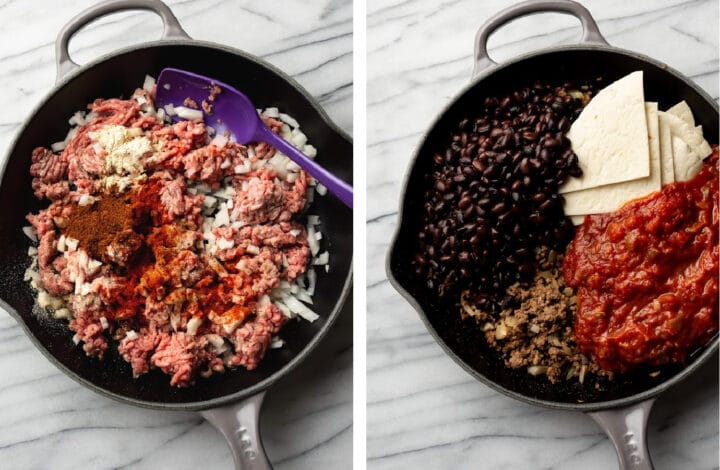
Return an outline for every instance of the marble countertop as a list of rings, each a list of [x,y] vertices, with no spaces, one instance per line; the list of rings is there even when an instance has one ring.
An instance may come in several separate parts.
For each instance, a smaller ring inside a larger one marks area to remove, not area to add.
[[[617,469],[617,461],[610,441],[591,419],[579,413],[553,411],[526,405],[494,392],[463,371],[435,343],[413,309],[388,284],[383,266],[389,241],[396,224],[400,185],[410,158],[423,133],[443,107],[469,81],[472,68],[473,38],[478,27],[493,14],[515,3],[510,0],[489,0],[480,2],[468,0],[368,0],[368,149],[367,358],[368,378],[367,401],[368,469],[414,468],[419,469]],[[669,64],[694,80],[714,98],[718,98],[718,1],[691,1],[665,0],[580,0],[593,13],[605,38],[613,45],[646,54]],[[700,370],[693,378],[658,399],[649,422],[649,446],[657,469],[718,469],[718,375],[716,362]],[[579,22],[567,16],[546,14],[521,19],[497,32],[490,40],[490,55],[500,61],[537,48],[576,41],[580,36]]]
[[[233,468],[229,449],[221,435],[194,413],[149,411],[117,403],[83,388],[56,369],[35,348],[9,315],[0,310],[0,421],[0,468],[25,469],[89,469]],[[340,127],[352,133],[352,2],[348,0],[285,0],[281,2],[226,2],[207,0],[168,0],[170,6],[190,36],[236,47],[268,60],[298,80],[318,100]],[[352,315],[350,302],[329,335],[305,363],[268,392],[261,421],[266,449],[276,469],[350,468],[352,452]],[[0,2],[3,27],[0,33],[0,87],[5,90],[4,113],[0,120],[0,158],[4,158],[22,120],[51,88],[55,79],[54,42],[58,31],[70,18],[96,2],[89,0],[39,0],[32,2],[11,0]],[[80,64],[123,46],[159,38],[161,27],[159,18],[149,13],[133,12],[114,15],[92,24],[80,32],[71,43],[71,55]]]

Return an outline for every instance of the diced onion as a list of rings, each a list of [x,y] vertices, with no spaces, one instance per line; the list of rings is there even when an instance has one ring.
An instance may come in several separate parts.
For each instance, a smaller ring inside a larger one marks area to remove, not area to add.
[[[283,298],[283,301],[291,311],[299,315],[303,318],[308,321],[313,322],[320,317],[316,313],[306,306],[296,298],[290,295]]]
[[[24,226],[22,229],[25,235],[32,241],[36,243],[38,242],[38,239],[35,230],[32,226]]]
[[[224,238],[221,237],[216,240],[216,244],[219,250],[220,249],[229,249],[233,248],[234,244],[234,240],[228,240]]]
[[[308,284],[308,286],[307,291],[309,295],[314,295],[316,285],[317,277],[316,271],[312,268],[309,268],[307,272]]]
[[[270,349],[276,349],[281,348],[283,347],[285,343],[282,339],[277,337],[273,337],[271,340],[270,345],[269,344]]]
[[[228,141],[228,137],[222,134],[218,134],[212,139],[211,144],[213,144],[217,147],[220,148],[224,148]],[[224,168],[220,167],[224,169],[230,166],[230,164],[229,160],[226,160],[227,164],[228,165]],[[225,164],[225,162],[222,163]]]
[[[57,250],[61,253],[63,253],[64,252],[66,248],[65,243],[65,235],[60,235],[60,238],[58,238]]]
[[[327,265],[329,261],[329,253],[326,251],[317,256],[317,257],[313,262],[314,265]]]
[[[303,153],[310,158],[315,158],[317,155],[317,149],[312,145],[308,144],[303,147]]]
[[[143,85],[143,89],[147,91],[148,93],[152,93],[154,87],[156,83],[155,79],[149,75],[146,75],[144,81]]]
[[[77,239],[69,238],[71,237],[66,237],[65,242],[66,246],[71,250],[69,251],[76,251],[78,246],[79,242]]]
[[[54,152],[59,152],[65,149],[67,145],[68,144],[64,141],[60,141],[51,144],[51,150]]]
[[[203,112],[199,110],[194,109],[182,106],[178,106],[174,108],[175,112],[180,118],[188,120],[203,120]]]
[[[536,376],[544,374],[547,372],[548,368],[547,366],[531,366],[529,367],[528,368],[528,373],[531,375]]]
[[[297,128],[299,127],[299,123],[293,118],[287,114],[283,113],[279,113],[278,118],[283,122],[287,124],[293,128]]]
[[[320,245],[315,235],[315,228],[310,224],[307,228],[308,242],[311,253],[313,257],[318,255],[320,249]]]
[[[83,206],[91,204],[95,202],[95,198],[92,196],[88,194],[82,194],[79,199],[78,201],[78,205]]]
[[[298,288],[296,293],[295,294],[298,299],[308,304],[313,304],[313,302],[312,298],[305,290],[301,289]]]
[[[198,317],[193,316],[190,320],[188,320],[186,327],[186,332],[188,335],[195,336],[199,327],[202,323],[202,319]]]

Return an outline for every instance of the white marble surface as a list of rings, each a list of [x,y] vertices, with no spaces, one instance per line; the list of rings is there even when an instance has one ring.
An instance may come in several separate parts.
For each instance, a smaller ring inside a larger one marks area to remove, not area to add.
[[[120,404],[90,392],[62,374],[38,352],[8,314],[0,313],[0,469],[153,469],[232,468],[231,457],[223,438],[196,414],[150,411]],[[195,38],[231,45],[263,57],[296,78],[322,105],[343,129],[352,132],[352,2],[348,0],[285,0],[281,2],[188,0],[167,1],[188,33]],[[352,450],[352,314],[348,307],[318,351],[306,363],[267,394],[262,422],[266,448],[276,469],[350,468]],[[70,18],[95,2],[88,0],[56,1],[0,0],[0,86],[4,91],[4,111],[0,117],[0,154],[4,159],[10,142],[31,109],[50,90],[55,78],[54,43],[58,31]],[[160,19],[149,13],[116,14],[81,31],[71,43],[72,56],[81,63],[122,46],[159,38]]]
[[[479,383],[448,358],[429,335],[415,312],[388,284],[384,270],[384,258],[396,220],[400,183],[419,137],[446,103],[470,80],[473,40],[477,27],[496,12],[514,3],[510,0],[446,0],[368,0],[368,253],[367,257],[368,307],[368,373],[367,452],[370,469],[586,469],[617,469],[615,453],[601,430],[587,417],[577,413],[551,411],[515,402]],[[595,16],[606,39],[614,45],[647,54],[665,62],[692,78],[717,100],[718,94],[718,4],[717,0],[693,1],[663,0],[596,0],[583,2]],[[656,469],[718,469],[718,364],[711,364],[687,383],[660,398],[650,419],[649,443]],[[579,37],[579,23],[567,16],[547,15],[525,18],[502,29],[490,39],[490,54],[499,61],[542,46],[572,42]]]

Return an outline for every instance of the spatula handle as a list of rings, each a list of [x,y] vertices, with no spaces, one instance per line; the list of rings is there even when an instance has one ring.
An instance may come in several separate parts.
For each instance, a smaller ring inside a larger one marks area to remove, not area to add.
[[[352,186],[331,173],[288,142],[263,125],[259,129],[260,135],[257,140],[266,142],[274,147],[283,153],[314,177],[347,206],[353,208],[353,190]]]

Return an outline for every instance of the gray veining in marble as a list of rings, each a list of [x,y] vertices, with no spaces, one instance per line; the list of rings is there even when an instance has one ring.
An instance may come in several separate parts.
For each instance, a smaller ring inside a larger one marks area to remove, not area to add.
[[[412,308],[389,286],[384,271],[384,258],[396,220],[400,185],[408,162],[423,133],[443,107],[470,80],[474,32],[490,16],[515,2],[508,0],[368,0],[368,212],[367,216],[368,382],[367,443],[368,469],[511,469],[594,470],[618,468],[611,443],[593,421],[579,413],[551,411],[516,402],[473,380],[436,345]],[[673,0],[650,1],[582,1],[595,16],[606,39],[615,46],[644,53],[665,62],[692,78],[716,100],[718,96],[718,2],[714,0],[683,1]],[[650,418],[649,440],[652,457],[658,469],[718,469],[718,362],[706,366],[688,382],[660,397]],[[580,38],[579,22],[565,15],[544,14],[517,20],[490,38],[490,55],[500,61],[543,46],[572,42]]]
[[[63,375],[39,353],[8,314],[0,313],[0,469],[91,469],[232,468],[231,455],[222,437],[196,414],[151,411],[120,404],[90,392]],[[281,2],[193,0],[172,0],[167,1],[188,33],[195,38],[233,46],[262,57],[287,72],[317,98],[338,126],[352,132],[352,2],[348,0],[285,0]],[[276,469],[350,468],[352,447],[352,323],[351,301],[326,339],[304,365],[269,391],[261,420],[266,449]],[[0,117],[0,155],[4,158],[21,122],[52,86],[55,78],[54,43],[58,31],[72,17],[95,2],[88,0],[0,1],[0,86],[4,91],[4,111]],[[132,12],[113,15],[82,30],[71,43],[71,54],[79,64],[127,45],[159,38],[160,19],[149,13]]]

